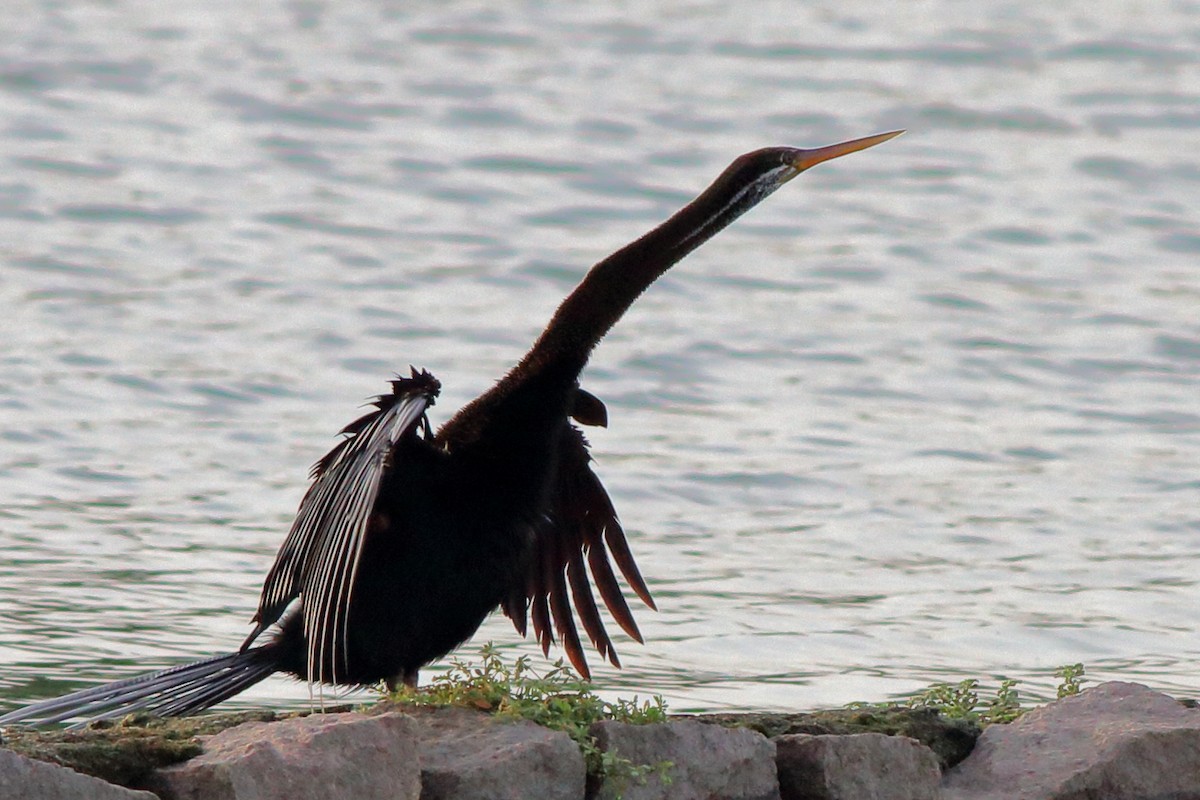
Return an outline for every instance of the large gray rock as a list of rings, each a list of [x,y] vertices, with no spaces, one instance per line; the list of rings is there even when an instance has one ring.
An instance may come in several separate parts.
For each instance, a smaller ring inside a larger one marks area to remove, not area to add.
[[[320,714],[274,722],[253,722],[234,727],[203,740],[204,753],[182,764],[159,770],[152,788],[167,800],[329,800],[337,797],[358,800],[418,800],[420,793],[416,724],[409,716],[393,712],[376,716],[342,713]]]
[[[509,720],[463,709],[447,708],[419,715],[422,800],[583,800],[587,769],[578,746],[566,733],[545,728],[524,720]]]
[[[992,725],[985,730],[971,756],[947,773],[943,785],[948,800],[1200,800],[1200,712],[1139,684],[1110,682],[1031,711],[1009,725]]]
[[[148,792],[130,790],[58,765],[30,759],[8,750],[0,748],[0,799],[11,800],[157,800],[156,796]]]
[[[610,721],[597,722],[590,729],[601,750],[630,760],[633,764],[654,767],[671,762],[663,772],[652,769],[643,782],[623,779],[619,774],[605,779],[598,788],[597,796],[606,800],[620,796],[627,800],[710,800],[777,800],[780,796],[775,764],[775,745],[759,733],[747,729],[729,728],[686,720],[654,725],[633,725]]]
[[[877,733],[850,735],[787,735],[776,737],[777,763],[782,800],[935,800],[941,796],[941,773],[936,755],[930,749],[914,739]]]

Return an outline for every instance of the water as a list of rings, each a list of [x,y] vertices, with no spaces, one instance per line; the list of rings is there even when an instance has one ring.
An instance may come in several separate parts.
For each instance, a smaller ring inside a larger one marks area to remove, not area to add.
[[[655,284],[598,350],[584,385],[607,402],[612,428],[588,435],[662,612],[639,614],[647,645],[617,640],[626,669],[596,671],[606,692],[663,694],[674,709],[801,708],[898,696],[942,679],[1018,677],[1035,697],[1052,693],[1054,667],[1082,660],[1092,676],[1142,680],[1165,691],[1195,692],[1200,561],[1200,231],[1195,212],[1200,183],[1200,7],[1195,3],[815,3],[644,2],[579,4],[113,2],[80,4],[35,0],[0,9],[0,332],[0,705],[233,648],[244,637],[262,579],[306,484],[306,469],[392,373],[416,363],[444,381],[435,424],[509,368],[588,265],[664,218],[742,152],[769,144],[817,145],[903,126],[908,136],[813,170]],[[307,690],[280,678],[245,694],[241,704],[305,705]],[[511,652],[534,653],[500,617],[479,633]]]

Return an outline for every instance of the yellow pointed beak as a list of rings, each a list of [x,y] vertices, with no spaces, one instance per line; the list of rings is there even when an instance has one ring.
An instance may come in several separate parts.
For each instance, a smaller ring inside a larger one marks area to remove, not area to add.
[[[799,171],[804,171],[822,162],[871,147],[896,137],[903,133],[902,129],[813,149],[797,150],[796,155],[790,165]]]

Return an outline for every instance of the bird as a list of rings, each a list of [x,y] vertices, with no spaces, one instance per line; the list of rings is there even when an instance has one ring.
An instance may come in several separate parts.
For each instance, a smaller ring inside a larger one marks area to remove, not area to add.
[[[592,584],[615,623],[637,642],[644,641],[612,566],[646,607],[657,609],[608,494],[593,469],[588,443],[579,426],[607,426],[605,403],[579,385],[582,373],[595,347],[640,295],[667,270],[793,178],[817,164],[882,143],[904,132],[893,131],[812,149],[769,147],[739,156],[698,196],[654,229],[595,264],[561,304],[530,349],[505,376],[433,432],[427,413],[439,395],[441,383],[424,368],[396,378],[365,414],[345,427],[337,444],[316,463],[292,525],[266,577],[248,638],[235,652],[43,700],[0,716],[0,725],[113,718],[138,710],[165,717],[194,714],[227,699],[274,673],[286,673],[314,685],[417,687],[419,670],[466,643],[489,614],[500,608],[524,637],[530,624],[545,655],[557,639],[575,670],[587,680],[590,675],[575,617],[600,656],[619,668],[619,658],[599,612]]]

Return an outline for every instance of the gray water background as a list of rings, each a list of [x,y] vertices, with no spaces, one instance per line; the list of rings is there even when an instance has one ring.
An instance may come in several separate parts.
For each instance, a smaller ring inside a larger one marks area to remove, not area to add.
[[[812,170],[656,283],[599,348],[583,384],[609,405],[611,429],[591,433],[598,470],[615,500],[662,611],[638,614],[648,644],[617,640],[626,669],[596,671],[606,693],[661,693],[674,709],[802,708],[899,696],[938,680],[1018,678],[1031,696],[1052,694],[1054,667],[1082,660],[1094,678],[1120,677],[1187,694],[1197,686],[1200,549],[1200,6],[1193,2],[654,2],[206,2],[17,0],[0,5],[0,660],[0,706],[233,648],[244,637],[262,579],[306,485],[306,470],[394,372],[423,365],[445,383],[434,424],[504,374],[589,265],[675,211],[738,154],[768,144],[811,146],[900,127],[906,137]],[[236,703],[305,705],[305,687],[279,678],[250,691]],[[537,652],[498,617],[480,631],[511,654]]]

